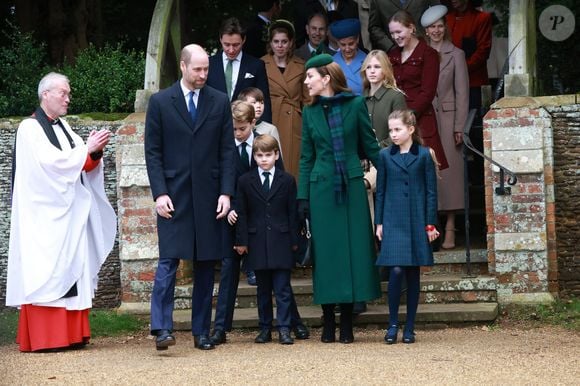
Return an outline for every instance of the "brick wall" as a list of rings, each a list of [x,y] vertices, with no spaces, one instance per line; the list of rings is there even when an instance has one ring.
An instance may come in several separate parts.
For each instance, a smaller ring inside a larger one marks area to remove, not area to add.
[[[4,307],[5,303],[8,247],[10,224],[10,199],[12,151],[14,140],[14,136],[20,120],[2,120],[0,124],[0,308]],[[118,254],[118,245],[116,241],[114,248],[104,264],[99,275],[99,283],[97,292],[93,303],[94,307],[105,308],[117,307],[120,303],[121,299],[120,274],[120,264]],[[106,149],[104,156],[105,168],[105,184],[107,195],[113,207],[117,210],[117,190],[116,153],[116,135],[113,135],[110,144]],[[107,122],[85,121],[69,117],[68,122],[81,137],[85,138],[91,130],[96,129],[106,128],[115,133],[120,125],[119,122]]]
[[[580,104],[546,107],[552,116],[554,152],[554,171],[555,205],[551,210],[555,210],[556,216],[555,224],[548,224],[555,227],[557,238],[558,277],[560,297],[580,296],[580,223],[579,219],[580,213],[580,173],[579,169],[580,151]]]
[[[489,270],[498,277],[498,297],[501,302],[524,301],[536,302],[547,301],[561,289],[564,296],[578,293],[579,288],[580,266],[577,255],[578,231],[567,229],[577,223],[578,203],[578,128],[579,106],[575,96],[523,98],[505,98],[495,103],[484,119],[484,146],[486,154],[516,173],[519,182],[511,188],[511,195],[495,195],[495,188],[499,182],[499,173],[486,166],[486,216],[488,231]]]

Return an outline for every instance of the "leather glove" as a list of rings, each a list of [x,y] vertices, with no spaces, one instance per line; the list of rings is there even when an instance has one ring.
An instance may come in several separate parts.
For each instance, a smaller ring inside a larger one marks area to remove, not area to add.
[[[303,199],[299,199],[298,202],[298,213],[299,219],[300,221],[304,221],[305,219],[309,218],[310,214],[310,211],[309,200]]]

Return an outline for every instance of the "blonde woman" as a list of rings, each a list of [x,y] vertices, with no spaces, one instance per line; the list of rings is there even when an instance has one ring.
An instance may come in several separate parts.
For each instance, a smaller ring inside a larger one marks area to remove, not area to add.
[[[406,109],[405,95],[397,86],[394,76],[392,66],[386,53],[381,50],[372,50],[367,56],[363,63],[361,74],[363,81],[364,95],[370,118],[378,140],[381,147],[386,147],[389,143],[388,116],[392,111]]]

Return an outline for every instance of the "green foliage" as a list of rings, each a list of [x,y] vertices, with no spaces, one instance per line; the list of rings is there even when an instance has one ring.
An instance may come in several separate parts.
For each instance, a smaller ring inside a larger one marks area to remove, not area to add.
[[[106,310],[92,310],[89,317],[92,337],[100,337],[115,336],[127,334],[136,333],[143,330],[147,324],[144,320],[132,315],[122,314],[118,314],[114,311]],[[14,344],[17,330],[19,312],[10,309],[0,310],[0,345]]]
[[[135,91],[143,87],[145,62],[143,53],[134,50],[124,51],[121,43],[114,47],[108,45],[100,49],[92,45],[78,53],[74,64],[64,66],[62,72],[69,77],[73,95],[69,110],[72,114],[91,111],[112,112],[132,112],[134,107]]]
[[[16,115],[20,116],[29,115],[33,112],[38,104],[37,87],[41,77],[49,70],[45,64],[46,56],[45,45],[34,41],[31,34],[21,33],[16,26],[8,22],[7,27],[2,33],[9,42],[8,46],[0,46],[0,91],[0,116]]]

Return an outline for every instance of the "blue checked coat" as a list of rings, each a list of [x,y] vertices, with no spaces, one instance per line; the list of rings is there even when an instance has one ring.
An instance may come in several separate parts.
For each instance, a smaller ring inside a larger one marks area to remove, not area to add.
[[[376,190],[375,223],[383,225],[383,234],[381,248],[376,264],[380,266],[422,266],[433,265],[433,256],[432,251],[425,228],[427,224],[436,224],[437,216],[437,196],[436,169],[430,153],[429,148],[413,144],[408,154],[406,162],[400,152],[399,146],[393,145],[380,151],[379,158]]]

